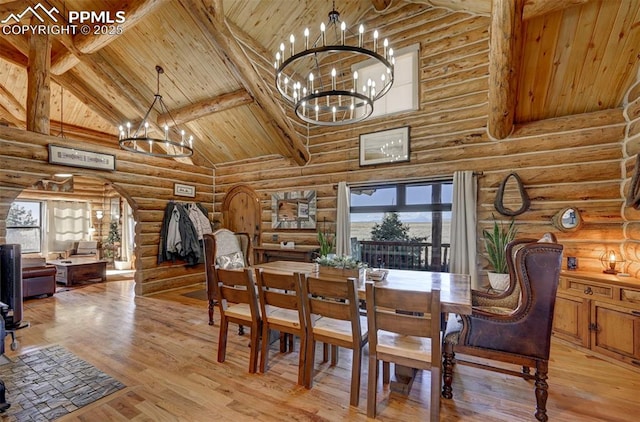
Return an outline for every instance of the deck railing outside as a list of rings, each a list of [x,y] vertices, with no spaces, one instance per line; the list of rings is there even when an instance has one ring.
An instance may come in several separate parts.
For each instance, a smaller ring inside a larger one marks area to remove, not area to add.
[[[432,243],[425,242],[383,241],[355,241],[353,246],[357,249],[353,254],[360,257],[361,261],[367,263],[369,267],[378,268],[400,269],[449,272],[449,252],[450,244],[442,244],[438,247],[434,248]]]

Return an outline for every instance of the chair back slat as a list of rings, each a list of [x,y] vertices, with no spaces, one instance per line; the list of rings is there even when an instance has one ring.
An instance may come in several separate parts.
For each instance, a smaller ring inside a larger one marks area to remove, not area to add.
[[[311,314],[320,315],[325,317],[337,319],[346,321],[350,321],[351,315],[350,304],[347,302],[338,302],[333,299],[329,299],[318,297],[309,297],[309,311]]]
[[[375,317],[376,329],[387,331],[409,336],[430,337],[432,332],[431,327],[431,318],[425,316],[396,313],[397,311],[376,310]]]
[[[312,295],[316,296],[340,298],[346,298],[349,291],[349,286],[344,278],[325,278],[311,277],[307,277],[307,282],[308,292]]]
[[[430,292],[422,292],[404,290],[400,290],[384,288],[375,288],[375,302],[377,306],[382,307],[391,308],[400,311],[415,313],[432,313],[431,307]]]
[[[253,309],[254,302],[257,310],[257,297],[255,293],[255,287],[251,277],[251,273],[249,269],[241,270],[226,270],[217,268],[215,271],[217,283],[216,286],[216,293],[219,300],[223,300],[232,303],[245,303],[250,304]]]
[[[300,305],[300,298],[298,297],[299,283],[299,274],[294,274],[272,273],[259,269],[255,271],[258,290],[258,295],[261,308],[269,306],[293,310],[298,310],[302,312]]]
[[[309,307],[309,313],[331,318],[349,321],[354,315],[358,315],[358,308],[357,289],[355,283],[355,279],[351,278],[346,279],[322,278],[308,276],[303,284],[303,293],[305,300]]]

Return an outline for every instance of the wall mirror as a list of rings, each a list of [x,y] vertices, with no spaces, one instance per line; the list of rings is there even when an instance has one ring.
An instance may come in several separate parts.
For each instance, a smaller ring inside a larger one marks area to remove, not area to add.
[[[272,228],[287,229],[315,229],[316,225],[316,191],[295,191],[291,192],[281,192],[272,194]]]
[[[565,232],[569,232],[578,230],[581,226],[583,222],[580,213],[578,209],[574,207],[568,207],[559,211],[552,219],[552,223],[557,229]]]

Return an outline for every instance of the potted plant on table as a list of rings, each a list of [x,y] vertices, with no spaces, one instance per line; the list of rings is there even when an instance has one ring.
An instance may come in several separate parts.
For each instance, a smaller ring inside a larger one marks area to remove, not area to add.
[[[334,254],[328,254],[317,258],[316,262],[319,266],[318,270],[320,274],[331,277],[331,276],[348,277],[361,278],[361,272],[366,268],[366,264],[361,262],[350,256],[338,256]]]
[[[484,242],[485,248],[488,254],[488,259],[493,271],[488,272],[489,281],[491,286],[494,290],[505,291],[509,285],[510,281],[507,264],[506,245],[510,242],[515,239],[517,231],[513,218],[507,227],[501,222],[499,223],[493,216],[493,227],[491,231],[483,230]]]

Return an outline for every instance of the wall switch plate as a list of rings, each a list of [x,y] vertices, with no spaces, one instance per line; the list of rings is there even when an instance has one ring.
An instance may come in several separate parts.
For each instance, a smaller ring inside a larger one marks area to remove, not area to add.
[[[272,237],[272,241],[278,241],[278,234],[273,234]]]

